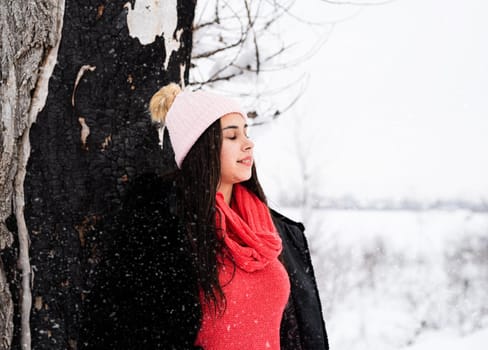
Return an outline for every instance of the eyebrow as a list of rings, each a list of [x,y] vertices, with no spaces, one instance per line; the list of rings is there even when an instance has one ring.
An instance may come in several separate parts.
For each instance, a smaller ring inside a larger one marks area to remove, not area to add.
[[[235,125],[230,125],[228,126],[227,126],[223,128],[222,129],[222,130],[233,129],[239,129],[239,126]],[[248,127],[248,124],[245,124],[244,127],[244,129]]]

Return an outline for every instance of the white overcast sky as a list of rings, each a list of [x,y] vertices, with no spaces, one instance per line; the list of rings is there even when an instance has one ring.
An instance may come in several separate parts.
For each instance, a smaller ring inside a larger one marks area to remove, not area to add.
[[[451,198],[488,199],[488,0],[397,0],[384,5],[359,7],[341,5],[335,6],[325,5],[319,1],[297,1],[293,12],[310,20],[336,22],[326,42],[314,57],[298,68],[311,74],[306,92],[295,108],[276,122],[256,130],[256,156],[262,180],[272,197],[292,186],[300,186],[298,163],[292,133],[299,131],[317,191],[330,196],[350,194],[363,199],[382,197]],[[317,36],[324,35],[317,29]]]

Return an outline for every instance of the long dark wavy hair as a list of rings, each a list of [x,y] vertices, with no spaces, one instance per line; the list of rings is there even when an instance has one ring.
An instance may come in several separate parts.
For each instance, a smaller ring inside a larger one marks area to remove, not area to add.
[[[221,166],[220,161],[220,155],[222,147],[222,131],[219,119],[209,126],[192,147],[182,163],[180,171],[175,172],[177,192],[177,203],[179,217],[183,224],[191,244],[193,261],[198,277],[198,284],[203,293],[205,302],[217,312],[225,307],[225,296],[218,277],[218,257],[225,248],[223,243],[218,237],[216,223],[216,194],[220,179]],[[257,177],[256,169],[253,164],[251,178],[241,184],[257,196],[262,202],[267,203],[266,198]]]

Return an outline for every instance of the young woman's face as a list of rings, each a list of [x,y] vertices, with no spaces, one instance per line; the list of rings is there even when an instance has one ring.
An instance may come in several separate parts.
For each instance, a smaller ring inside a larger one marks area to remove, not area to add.
[[[226,187],[250,179],[252,173],[253,157],[253,151],[254,143],[247,137],[247,124],[243,117],[237,113],[233,113],[225,116],[220,119],[222,134],[222,145],[220,158],[221,166],[220,183],[219,188]]]

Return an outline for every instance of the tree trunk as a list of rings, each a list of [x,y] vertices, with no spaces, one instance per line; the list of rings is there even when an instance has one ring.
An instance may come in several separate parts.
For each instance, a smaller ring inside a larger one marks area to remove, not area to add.
[[[1,64],[1,74],[0,97],[1,102],[0,175],[0,251],[11,245],[13,236],[6,226],[7,219],[12,213],[12,209],[17,220],[20,224],[18,228],[18,246],[17,265],[20,271],[20,279],[14,294],[21,307],[17,317],[22,336],[20,342],[28,346],[30,339],[29,314],[31,303],[31,269],[28,254],[28,237],[23,216],[24,199],[23,192],[23,184],[29,151],[29,130],[39,111],[44,105],[49,77],[53,70],[58,48],[62,23],[64,1],[49,0],[36,2],[12,2],[0,4],[0,31],[2,35],[0,54]],[[14,307],[4,264],[0,260],[0,349],[10,349],[12,340]],[[9,254],[3,254],[0,259],[6,258]]]
[[[180,82],[188,78],[195,1],[155,0],[44,1],[9,1],[0,5],[0,15],[2,36],[0,97],[1,101],[0,216],[0,239],[3,264],[0,260],[0,349],[76,349],[78,341],[79,313],[84,292],[90,287],[90,269],[100,258],[102,237],[94,237],[86,232],[102,216],[118,208],[128,182],[133,177],[146,171],[160,171],[174,165],[170,154],[159,149],[157,129],[151,125],[147,110],[148,99],[158,88],[170,81]]]

